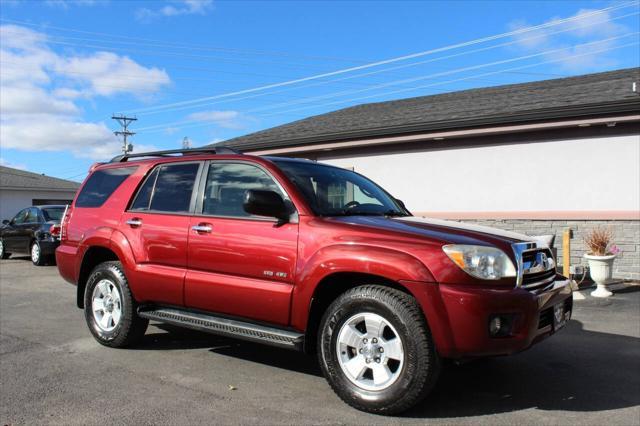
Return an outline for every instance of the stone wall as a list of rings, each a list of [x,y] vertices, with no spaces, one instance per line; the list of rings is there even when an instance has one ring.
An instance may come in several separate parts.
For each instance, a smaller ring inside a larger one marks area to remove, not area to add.
[[[584,235],[595,227],[611,227],[614,234],[614,242],[623,252],[615,259],[614,268],[614,278],[640,280],[640,220],[530,220],[502,219],[496,220],[485,219],[463,220],[465,222],[494,227],[531,235],[555,234],[555,247],[557,251],[559,265],[563,265],[562,235],[564,230],[568,228],[572,229],[571,250],[571,265],[587,265],[583,257],[585,250]]]

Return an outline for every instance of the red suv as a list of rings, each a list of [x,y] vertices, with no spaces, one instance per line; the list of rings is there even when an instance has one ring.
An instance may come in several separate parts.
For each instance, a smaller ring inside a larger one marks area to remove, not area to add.
[[[93,167],[62,223],[61,244],[55,253],[60,274],[77,288],[77,306],[83,308],[90,331],[100,344],[113,347],[132,345],[141,338],[152,320],[301,351],[316,352],[328,383],[345,402],[363,411],[396,414],[416,404],[432,389],[444,358],[457,359],[511,354],[523,350],[558,330],[571,317],[572,301],[569,280],[556,273],[555,261],[549,248],[524,235],[458,223],[413,217],[403,203],[363,176],[351,171],[306,160],[242,155],[225,148],[210,150],[169,151],[121,156]]]

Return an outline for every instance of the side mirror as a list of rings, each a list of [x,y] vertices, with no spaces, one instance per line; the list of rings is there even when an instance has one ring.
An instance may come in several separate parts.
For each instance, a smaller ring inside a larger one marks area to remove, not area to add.
[[[6,220],[2,220],[2,224],[4,225],[8,225],[10,222],[11,221],[4,219]]]
[[[282,223],[288,222],[290,213],[281,195],[273,191],[265,190],[248,190],[246,193],[243,205],[245,211],[253,215],[272,217],[276,218]]]

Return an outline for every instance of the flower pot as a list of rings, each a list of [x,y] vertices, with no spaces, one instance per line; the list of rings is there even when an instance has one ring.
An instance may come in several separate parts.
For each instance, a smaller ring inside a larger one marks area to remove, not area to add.
[[[612,295],[611,291],[608,290],[607,285],[612,281],[613,267],[613,263],[617,255],[616,254],[604,256],[598,256],[585,254],[585,258],[587,259],[589,267],[590,275],[594,282],[596,283],[597,287],[590,295],[594,297],[608,297]]]

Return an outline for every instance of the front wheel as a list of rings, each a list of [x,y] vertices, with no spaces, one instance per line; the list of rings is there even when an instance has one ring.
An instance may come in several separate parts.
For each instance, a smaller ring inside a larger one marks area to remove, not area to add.
[[[127,280],[120,262],[111,261],[100,264],[94,268],[89,277],[85,288],[84,303],[85,317],[90,330],[94,337],[100,344],[111,347],[126,347],[134,344],[142,338],[148,325],[148,320],[138,317],[136,310],[136,304],[129,287]]]
[[[367,285],[349,290],[336,299],[327,310],[321,322],[318,346],[320,362],[325,376],[335,392],[348,404],[362,411],[381,414],[396,414],[409,409],[425,397],[435,384],[440,370],[440,362],[426,321],[415,299],[406,293],[385,286]]]

